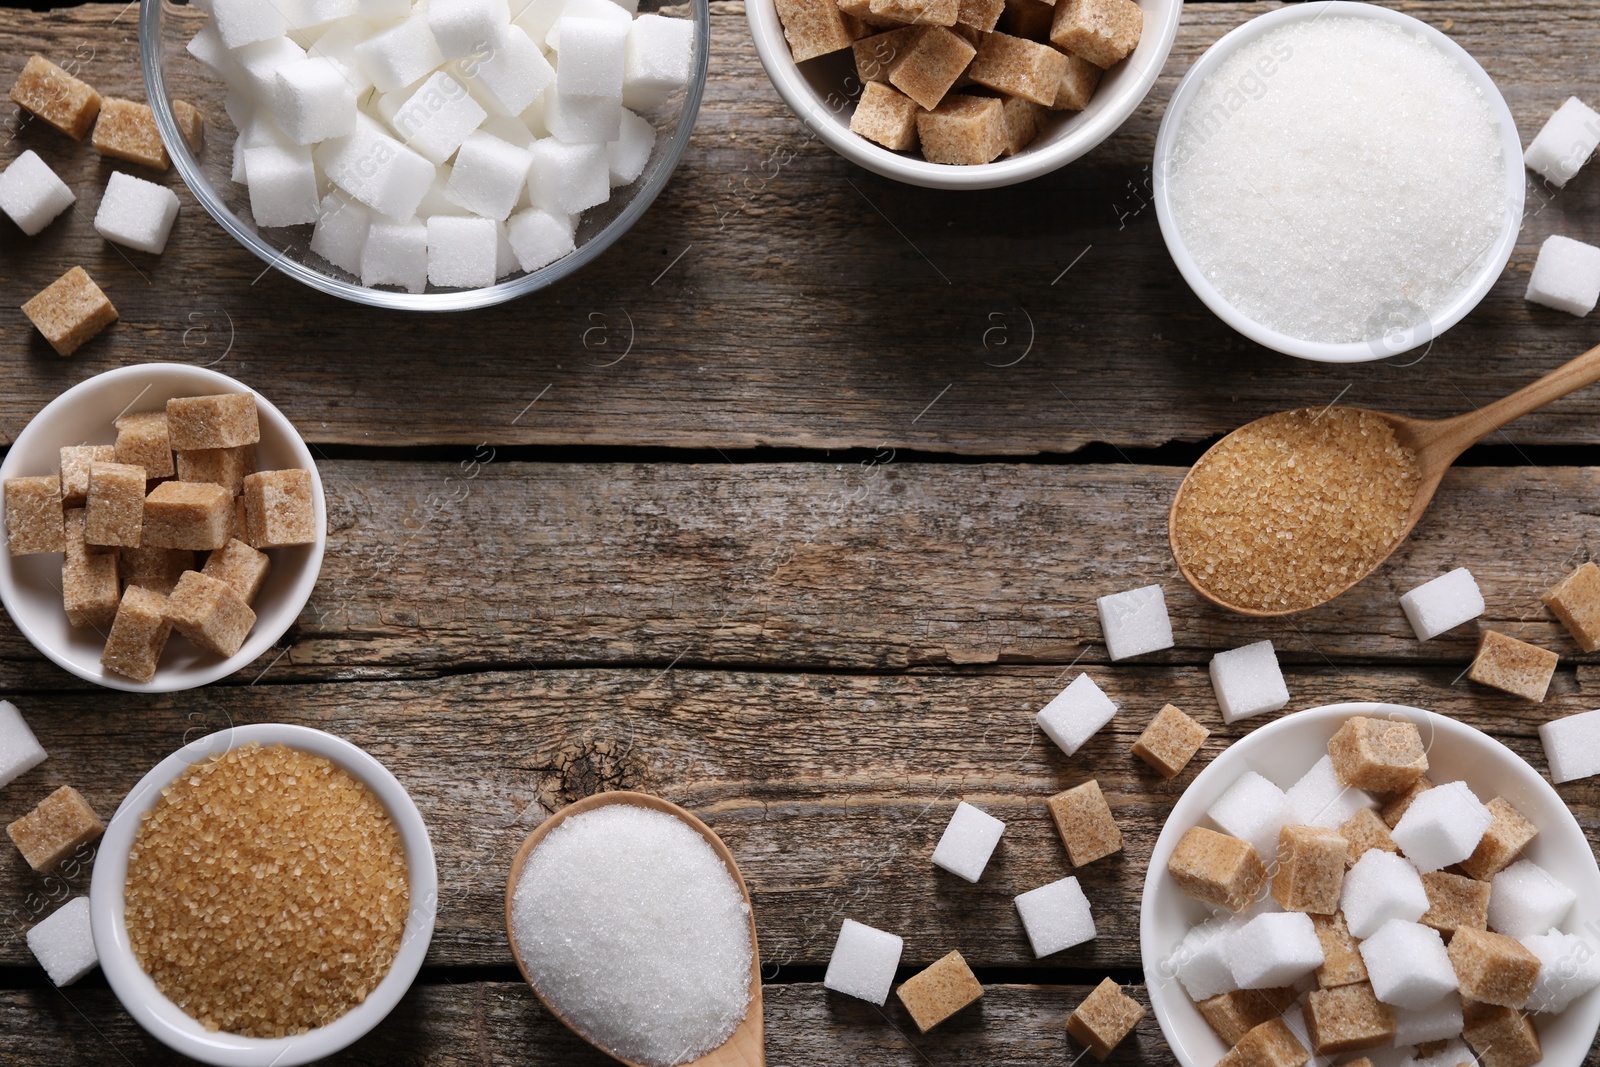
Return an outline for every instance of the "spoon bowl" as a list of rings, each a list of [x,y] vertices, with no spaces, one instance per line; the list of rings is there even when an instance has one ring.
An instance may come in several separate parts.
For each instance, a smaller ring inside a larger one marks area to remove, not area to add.
[[[607,805],[622,804],[658,811],[678,819],[702,836],[720,858],[749,907],[751,895],[734,858],[717,834],[690,812],[661,798],[633,791],[613,791],[591,795],[573,803],[548,818],[530,833],[513,858],[506,888],[506,924],[508,940],[519,971],[545,1008],[578,1036],[629,1067],[650,1067],[607,1049],[574,1024],[545,996],[531,975],[518,947],[513,924],[513,908],[517,885],[528,858],[549,833],[568,818]],[[764,1031],[759,950],[753,908],[749,908],[749,932],[751,949],[750,996],[744,1019],[722,1045],[676,1067],[764,1067]]]

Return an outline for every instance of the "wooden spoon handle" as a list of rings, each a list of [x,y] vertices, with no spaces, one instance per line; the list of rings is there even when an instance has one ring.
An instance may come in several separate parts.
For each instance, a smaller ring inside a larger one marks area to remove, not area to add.
[[[1473,411],[1438,422],[1430,445],[1457,455],[1493,431],[1570,393],[1600,380],[1600,346],[1596,346],[1562,366],[1509,395]]]

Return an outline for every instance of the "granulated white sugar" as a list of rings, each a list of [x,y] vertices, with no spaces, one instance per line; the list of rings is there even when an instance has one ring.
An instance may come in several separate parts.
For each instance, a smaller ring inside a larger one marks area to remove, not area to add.
[[[709,843],[691,827],[669,814],[618,803],[575,815],[550,832],[530,854],[520,875],[513,903],[512,927],[521,958],[536,988],[574,1026],[617,1056],[660,1067],[689,1061],[723,1044],[744,1018],[749,1000],[751,949],[748,906],[728,870]]]
[[[1505,161],[1488,102],[1459,64],[1425,39],[1399,26],[1363,18],[1332,16],[1280,26],[1241,48],[1209,76],[1185,112],[1165,178],[1179,232],[1204,275],[1236,309],[1262,325],[1302,340],[1332,343],[1373,341],[1403,318],[1405,326],[1442,308],[1469,285],[1500,233],[1507,212]]]

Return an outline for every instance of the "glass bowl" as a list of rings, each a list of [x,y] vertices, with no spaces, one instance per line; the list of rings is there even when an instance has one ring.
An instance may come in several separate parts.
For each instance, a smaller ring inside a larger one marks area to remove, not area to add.
[[[610,201],[584,212],[576,231],[576,251],[534,272],[512,274],[491,286],[475,289],[447,289],[430,286],[421,294],[369,286],[309,250],[311,225],[259,229],[252,218],[246,186],[232,182],[232,146],[237,133],[224,107],[227,83],[186,51],[186,45],[208,17],[197,5],[166,0],[140,0],[140,50],[147,95],[158,129],[182,180],[202,206],[238,242],[270,266],[311,287],[354,302],[402,310],[453,311],[496,305],[556,283],[595,259],[639,219],[668,182],[690,140],[709,68],[709,0],[690,0],[676,8],[659,0],[641,0],[640,13],[687,14],[696,27],[690,80],[687,87],[644,115],[657,129],[657,139],[642,175],[631,185],[612,190]],[[173,99],[183,99],[198,108],[205,120],[205,144],[198,158],[183,140],[173,110]]]

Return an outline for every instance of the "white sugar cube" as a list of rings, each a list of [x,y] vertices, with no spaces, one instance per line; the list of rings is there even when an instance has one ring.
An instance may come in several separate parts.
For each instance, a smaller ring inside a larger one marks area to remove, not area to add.
[[[1016,896],[1015,903],[1035,955],[1040,958],[1093,939],[1097,935],[1089,903],[1075,877],[1070,876]]]
[[[488,51],[501,30],[509,25],[510,12],[507,0],[430,0],[427,9],[428,26],[437,45],[445,60],[456,59]]]
[[[426,288],[428,272],[427,229],[425,224],[415,219],[402,223],[373,219],[362,251],[360,276],[364,286],[397,285],[411,292],[421,292]]]
[[[1600,986],[1600,955],[1583,937],[1565,933],[1553,928],[1548,933],[1523,937],[1520,942],[1542,962],[1540,972],[1526,1006],[1531,1012],[1559,1013],[1565,1011],[1572,1001]]]
[[[686,86],[691,76],[694,46],[694,23],[688,19],[666,17],[656,14],[645,14],[634,20],[629,28],[625,55],[623,105],[633,109],[646,109],[658,106],[676,89]]]
[[[1359,949],[1375,994],[1380,1001],[1403,1008],[1424,1008],[1436,1003],[1447,994],[1457,989],[1456,975],[1439,932],[1415,922],[1392,918],[1370,936],[1360,942]]]
[[[1576,174],[1600,144],[1600,114],[1575,97],[1569,97],[1546,122],[1525,151],[1524,160],[1526,166],[1540,174],[1555,186],[1562,187]]]
[[[411,0],[358,0],[359,15],[364,19],[374,21],[389,21],[406,17],[412,10]]]
[[[1206,812],[1225,834],[1250,842],[1262,862],[1270,867],[1276,859],[1281,827],[1292,819],[1286,794],[1273,783],[1254,771],[1245,771]]]
[[[251,211],[257,226],[274,227],[315,222],[318,214],[319,197],[311,149],[307,146],[283,147],[269,145],[245,149],[244,154],[245,174],[250,196]]]
[[[1440,784],[1423,792],[1414,799],[1392,831],[1392,837],[1405,856],[1424,873],[1439,870],[1470,858],[1494,817],[1464,783],[1457,781]]]
[[[1037,714],[1036,722],[1046,735],[1070,757],[1074,753],[1113,718],[1117,710],[1116,706],[1087,674],[1081,674]]]
[[[473,132],[458,151],[445,195],[461,206],[487,219],[504,220],[510,215],[524,188],[533,158],[529,151],[483,132]]]
[[[625,53],[629,25],[609,19],[564,16],[555,25],[562,43],[559,51],[556,86],[559,93],[569,97],[598,97],[616,100],[620,107],[622,97]]]
[[[553,87],[542,95],[542,118],[551,135],[566,143],[580,144],[593,143],[603,144],[620,137],[622,108],[620,101],[597,97],[566,97]]]
[[[426,11],[418,10],[400,22],[372,36],[355,47],[355,54],[379,91],[387,93],[411,84],[424,77],[444,63],[444,59],[429,29]]]
[[[1547,871],[1530,860],[1523,859],[1513,864],[1494,876],[1491,883],[1488,923],[1490,929],[1514,938],[1526,937],[1545,932],[1560,925],[1576,900],[1576,894]]]
[[[1103,633],[1110,658],[1114,661],[1173,647],[1174,639],[1162,589],[1158,584],[1098,598],[1097,605]]]
[[[0,175],[0,208],[27,235],[34,236],[75,202],[75,194],[33,150],[27,150],[13,160]]]
[[[272,0],[284,17],[286,23],[292,29],[306,29],[322,26],[335,20],[357,17],[359,7],[358,0]]]
[[[1362,809],[1375,809],[1379,806],[1376,800],[1362,790],[1347,786],[1339,781],[1330,756],[1325,755],[1319,759],[1307,773],[1286,791],[1286,801],[1293,818],[1285,821],[1337,830]]]
[[[288,25],[277,5],[256,0],[213,0],[212,18],[222,41],[228,48],[233,49],[284,34]]]
[[[453,199],[449,192],[449,185],[453,177],[453,167],[447,163],[438,167],[435,179],[416,209],[417,218],[425,219],[438,216],[468,216],[472,213]]]
[[[506,228],[499,225],[496,229],[496,261],[495,270],[497,280],[517,272],[521,268],[510,242]]]
[[[278,69],[306,58],[307,52],[288,37],[274,37],[248,46],[233,53],[241,71],[241,82],[238,87],[248,94],[250,104],[266,106],[276,92]]]
[[[236,58],[222,40],[214,20],[208,19],[201,28],[186,44],[186,49],[192,56],[211,69],[232,87],[241,84],[243,72]]]
[[[428,280],[436,286],[458,288],[477,288],[492,285],[496,277],[496,222],[484,218],[437,216],[426,220]]]
[[[1283,708],[1289,702],[1289,695],[1270,639],[1217,654],[1210,662],[1210,675],[1225,723],[1231,723],[1241,719]]]
[[[322,200],[310,243],[310,250],[335,266],[356,275],[360,273],[362,252],[365,245],[371,217],[366,206],[335,193],[331,193]]]
[[[556,72],[533,39],[519,26],[508,26],[496,39],[490,51],[463,70],[480,83],[499,103],[506,112],[515,115],[525,111],[555,82]]]
[[[276,87],[271,99],[271,109],[277,125],[296,144],[309,145],[331,138],[345,136],[354,132],[357,108],[357,93],[340,68],[327,58],[309,57],[277,68]]]
[[[963,801],[957,806],[930,859],[934,865],[973,883],[978,881],[1004,831],[1005,823],[974,806]]]
[[[98,965],[98,956],[93,939],[89,901],[88,897],[75,897],[27,931],[26,939],[29,947],[56,987],[68,986],[85,976]]]
[[[1400,856],[1377,849],[1370,849],[1346,873],[1340,895],[1340,909],[1345,915],[1348,930],[1356,938],[1369,937],[1392,919],[1415,924],[1429,909],[1428,897],[1419,873],[1413,865]]]
[[[625,27],[633,21],[632,14],[611,0],[566,0],[543,38],[545,45],[552,50],[560,51],[560,20],[564,18],[591,18],[612,21]],[[534,35],[530,33],[536,41],[541,39],[538,35]]]
[[[656,131],[650,122],[631,111],[624,109],[618,138],[606,144],[610,185],[614,188],[628,185],[637,180],[647,164],[655,143]]]
[[[606,201],[610,194],[608,158],[604,144],[567,144],[553,138],[545,138],[534,142],[529,148],[533,160],[529,170],[528,186],[532,205],[549,211],[574,214]]]
[[[887,1001],[903,948],[903,939],[899,936],[845,918],[830,958],[823,984],[828,989],[881,1006]]]
[[[1562,717],[1543,724],[1538,729],[1549,767],[1552,781],[1558,784],[1600,774],[1600,709]]]
[[[573,228],[566,214],[556,215],[541,209],[528,209],[512,217],[507,224],[507,239],[522,269],[531,272],[556,261],[575,250]]]
[[[511,0],[512,23],[525,31],[541,48],[547,47],[547,37],[565,5],[566,0]]]
[[[1394,1045],[1405,1046],[1457,1038],[1463,1031],[1463,1014],[1461,1001],[1458,993],[1448,993],[1436,1002],[1420,1008],[1392,1008],[1395,1025]]]
[[[1238,988],[1229,965],[1227,952],[1231,939],[1245,924],[1244,920],[1216,918],[1191,928],[1163,963],[1162,974],[1176,978],[1191,998],[1197,1002]]]
[[[492,114],[480,125],[479,130],[521,148],[527,148],[537,137],[520,117],[513,115],[498,115]]]
[[[427,79],[394,114],[390,124],[405,144],[435,164],[444,162],[489,115],[456,79],[443,72],[436,72]]]
[[[1559,235],[1551,235],[1542,245],[1526,290],[1526,300],[1581,317],[1589,314],[1600,300],[1600,248]]]
[[[1261,989],[1287,986],[1324,963],[1325,956],[1311,919],[1305,913],[1263,913],[1248,921],[1230,940],[1227,950],[1228,963],[1237,987],[1243,989]]]
[[[329,179],[351,196],[394,221],[410,220],[436,176],[436,170],[433,164],[385,133],[380,125],[365,114],[360,114],[354,134],[319,145],[315,155]]]
[[[1411,590],[1400,598],[1401,605],[1419,640],[1426,641],[1484,614],[1485,604],[1477,583],[1466,567],[1458,567]]]
[[[9,702],[0,700],[0,788],[4,787],[21,775],[44,761],[48,754],[38,742],[17,708]]]
[[[104,238],[127,247],[159,255],[164,249],[179,211],[179,201],[172,189],[120,172],[112,172],[94,220],[94,228]]]
[[[358,98],[373,86],[372,80],[356,53],[356,47],[375,32],[374,25],[358,19],[338,21],[327,28],[307,47],[307,56],[327,59],[337,67]]]

